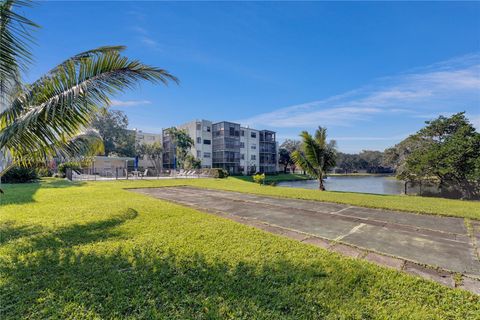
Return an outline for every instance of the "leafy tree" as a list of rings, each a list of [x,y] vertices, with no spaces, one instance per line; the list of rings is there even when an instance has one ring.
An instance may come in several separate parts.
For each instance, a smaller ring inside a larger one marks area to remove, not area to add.
[[[283,165],[284,167],[284,173],[288,172],[287,171],[288,166],[290,166],[293,162],[291,158],[290,153],[287,149],[283,148],[280,148],[279,151],[279,164]]]
[[[383,161],[383,153],[379,151],[363,150],[363,151],[359,153],[358,158],[359,156],[358,163],[359,167],[364,167],[361,169],[367,169],[368,172],[374,173],[378,173],[380,169],[381,165]]]
[[[155,142],[150,144],[146,143],[141,144],[137,146],[136,150],[138,154],[144,157],[144,159],[149,160],[150,162],[157,172],[161,172],[162,170],[162,160],[163,150],[162,146],[159,142]]]
[[[291,157],[291,153],[297,150],[301,150],[301,142],[297,140],[290,139],[286,139],[280,146],[279,151],[279,160],[280,164],[284,165],[284,173],[289,165],[293,172],[295,172],[296,167],[295,163]],[[285,151],[287,152],[283,151],[282,150],[287,150]]]
[[[184,163],[189,151],[194,144],[193,140],[184,129],[180,130],[175,127],[166,129],[167,134],[171,137],[172,143],[175,149],[177,161],[177,166],[180,168],[184,168]]]
[[[426,122],[427,126],[415,134],[411,139],[420,141],[421,147],[414,150],[406,159],[405,164],[405,168],[400,177],[404,179],[413,181],[418,180],[434,179],[438,181],[441,187],[459,190],[463,198],[473,199],[480,197],[480,134],[475,129],[465,116],[464,112],[460,112],[450,117],[441,116],[434,120]]]
[[[402,141],[394,146],[385,150],[383,159],[382,164],[386,166],[390,166],[396,172],[397,176],[401,176],[405,170],[406,159],[416,150],[420,150],[425,144],[418,136],[412,135]]]
[[[2,163],[8,163],[0,168],[0,176],[13,166],[41,162],[52,156],[72,157],[102,146],[101,139],[94,131],[86,131],[101,106],[110,105],[109,97],[131,87],[141,80],[166,83],[178,80],[167,71],[146,65],[121,55],[124,46],[107,46],[83,52],[68,59],[31,84],[27,85],[23,84],[20,74],[27,69],[32,59],[30,48],[32,41],[31,31],[39,26],[17,12],[20,7],[28,2],[12,0],[0,1],[0,150]]]
[[[92,122],[92,127],[98,131],[103,140],[105,148],[105,155],[108,156],[112,155],[132,157],[135,156],[135,133],[127,129],[128,125],[128,118],[124,112],[117,110],[103,110],[103,112],[98,113],[94,118]]]
[[[336,144],[334,140],[327,143],[327,139],[326,128],[319,127],[316,131],[314,136],[310,135],[307,131],[303,131],[300,135],[302,138],[302,149],[292,152],[292,157],[295,163],[305,171],[305,172],[319,181],[319,188],[321,191],[325,190],[324,183],[324,178],[327,171],[335,166],[336,162]]]

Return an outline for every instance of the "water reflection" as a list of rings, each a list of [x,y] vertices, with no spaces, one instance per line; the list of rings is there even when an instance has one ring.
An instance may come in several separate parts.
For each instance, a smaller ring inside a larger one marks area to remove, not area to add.
[[[404,186],[403,182],[398,180],[393,177],[385,176],[331,176],[326,179],[325,184],[326,189],[330,191],[336,191],[355,192],[379,194],[402,194],[404,191]],[[314,180],[304,180],[302,181],[291,181],[278,183],[278,186],[289,187],[312,189],[318,189],[318,181]]]

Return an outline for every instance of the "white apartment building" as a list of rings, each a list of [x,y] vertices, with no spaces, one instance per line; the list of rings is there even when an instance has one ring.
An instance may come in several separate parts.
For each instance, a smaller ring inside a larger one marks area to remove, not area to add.
[[[207,120],[195,120],[176,127],[181,130],[185,130],[194,141],[194,144],[190,151],[193,156],[198,159],[201,160],[202,168],[212,168],[212,122]]]
[[[258,171],[260,167],[260,155],[259,157],[260,141],[259,143],[260,134],[259,130],[244,127],[240,127],[240,165],[241,171],[245,174],[249,174],[254,173]]]

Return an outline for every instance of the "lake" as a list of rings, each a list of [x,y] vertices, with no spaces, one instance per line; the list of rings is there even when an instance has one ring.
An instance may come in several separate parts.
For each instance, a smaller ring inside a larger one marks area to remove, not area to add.
[[[378,194],[402,194],[404,191],[404,183],[392,177],[386,176],[330,176],[325,181],[325,186],[328,191],[337,191],[354,192]],[[303,180],[301,181],[290,181],[280,182],[276,185],[283,187],[289,187],[311,189],[318,189],[318,180]]]

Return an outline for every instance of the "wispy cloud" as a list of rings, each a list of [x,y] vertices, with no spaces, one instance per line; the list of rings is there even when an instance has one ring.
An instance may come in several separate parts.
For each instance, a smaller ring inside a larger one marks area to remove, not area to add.
[[[151,101],[147,100],[111,100],[111,102],[110,106],[117,107],[129,107],[143,105],[151,104]]]
[[[245,119],[239,121],[248,125],[266,125],[279,128],[312,128],[319,125],[328,126],[350,126],[357,123],[371,120],[378,116],[387,117],[396,117],[400,115],[404,117],[417,117],[422,118],[428,115],[438,116],[440,110],[444,110],[444,114],[462,111],[466,108],[480,108],[480,54],[472,54],[414,70],[397,76],[378,79],[371,84],[345,93],[320,100],[282,108]]]

